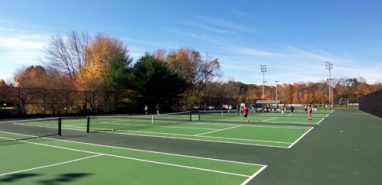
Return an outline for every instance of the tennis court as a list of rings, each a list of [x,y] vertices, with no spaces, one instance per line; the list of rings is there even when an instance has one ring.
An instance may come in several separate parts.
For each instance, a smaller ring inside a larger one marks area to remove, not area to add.
[[[173,120],[161,120],[139,119],[122,116],[102,116],[90,120],[90,134],[93,132],[103,132],[115,134],[130,135],[134,135],[189,140],[215,142],[251,145],[284,148],[290,148],[300,140],[300,139],[314,128],[310,126],[261,125],[244,123],[237,124],[229,123],[196,122]],[[63,128],[84,131],[86,130],[86,119],[63,119]],[[15,123],[23,125],[42,127],[58,127],[51,121],[34,121],[25,123]]]
[[[29,135],[0,130],[0,144],[2,148],[0,155],[0,181],[9,184],[57,184],[61,182],[73,184],[208,184],[246,184],[251,181],[263,170],[268,166],[249,162],[238,162],[234,160],[226,160],[169,153],[98,144],[61,139],[56,135],[61,133],[60,127],[64,135],[70,130],[85,134],[89,128],[88,136],[97,133],[103,133],[115,135],[133,135],[185,140],[201,142],[210,142],[257,146],[265,146],[284,150],[292,147],[314,128],[316,121],[312,119],[313,124],[302,124],[288,125],[284,123],[272,124],[248,121],[236,114],[209,112],[209,119],[203,120],[203,114],[192,114],[188,112],[179,114],[143,115],[88,116],[87,118],[50,118],[2,121],[3,127],[9,127],[13,129],[27,129],[37,134]],[[253,115],[265,119],[272,118],[287,122],[284,115],[276,113],[259,113]],[[290,116],[290,119],[306,119],[302,112]],[[323,113],[320,118],[318,113],[316,119],[324,120],[329,114]]]
[[[153,137],[138,144],[138,149],[133,149],[130,144],[149,137],[127,136],[117,130],[113,131],[91,133],[85,134],[83,125],[80,129],[73,125],[86,123],[86,119],[63,119],[63,136],[57,136],[57,118],[24,121],[18,120],[0,122],[0,184],[22,185],[85,184],[237,184],[318,184],[329,184],[333,182],[340,184],[378,184],[378,171],[380,164],[375,162],[375,152],[379,153],[378,142],[374,142],[380,130],[380,119],[358,111],[337,111],[319,126],[312,126],[314,132],[309,133],[306,138],[301,135],[299,144],[291,149],[268,147],[224,144],[221,140],[219,144],[208,142],[195,142],[190,139],[183,141],[172,139],[158,139]],[[177,122],[158,125],[158,120],[153,122],[158,126],[174,126],[174,124],[194,124],[200,128],[203,124],[223,126],[235,124],[200,122]],[[297,126],[255,125],[236,124],[243,128],[261,126],[295,128],[312,128],[307,126]],[[361,181],[358,176],[349,176],[355,169],[359,169],[363,173]],[[371,159],[377,165],[371,165],[364,163],[364,159]],[[224,132],[218,133],[219,137],[226,137]],[[333,180],[331,174],[336,174],[339,178]],[[157,149],[152,149],[152,145],[158,145]],[[338,170],[337,166],[342,166],[344,170]],[[103,144],[102,140],[109,140]],[[147,149],[144,145],[151,145]],[[160,151],[161,146],[166,149]],[[347,161],[356,161],[351,164]],[[344,156],[344,151],[349,152]],[[68,126],[74,126],[68,130]],[[322,155],[328,153],[332,155]]]
[[[48,138],[43,138],[0,131],[0,143],[1,147],[0,158],[0,182],[4,183],[21,185],[68,183],[75,184],[171,184],[245,184],[253,178],[266,167],[265,165],[222,160],[148,151],[92,144]]]
[[[287,113],[283,114],[279,113],[258,113],[251,115],[246,119],[234,112],[229,113],[220,111],[198,113],[197,114],[188,112],[171,114],[153,115],[132,115],[128,116],[124,115],[110,116],[91,116],[87,118],[63,118],[63,128],[84,131],[88,129],[90,133],[95,132],[103,132],[126,135],[134,135],[178,139],[182,139],[200,141],[228,143],[250,145],[284,148],[290,148],[314,128],[314,125],[318,124],[324,120],[330,113],[329,111],[316,113],[313,120],[307,120],[305,112]],[[15,122],[18,124],[41,127],[49,127],[56,128],[55,119],[51,120],[46,120],[26,122]],[[266,124],[268,123],[277,123],[275,124]]]
[[[229,112],[225,110],[223,111],[210,111],[200,112],[198,118],[194,118],[202,121],[210,121],[233,122],[243,122],[248,121],[251,123],[267,123],[290,124],[316,125],[323,121],[324,118],[328,117],[329,114],[332,113],[332,110],[327,110],[323,109],[313,113],[313,117],[311,121],[307,119],[307,113],[303,110],[298,110],[293,113],[289,112],[285,112],[283,115],[281,112],[250,112],[248,115],[248,120],[244,120],[242,116],[236,111],[231,111]]]

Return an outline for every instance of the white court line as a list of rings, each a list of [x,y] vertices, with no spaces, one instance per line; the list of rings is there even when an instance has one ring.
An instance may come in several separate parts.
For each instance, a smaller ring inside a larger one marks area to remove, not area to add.
[[[189,140],[206,141],[202,139],[193,139],[188,137],[192,137],[208,138],[228,140],[247,141],[260,142],[273,143],[290,144],[290,142],[275,141],[267,140],[247,139],[236,138],[228,137],[208,136],[203,135],[199,135],[179,134],[163,132],[140,131],[132,130],[123,130],[123,129],[119,131],[110,131],[113,129],[108,128],[96,127],[92,129],[96,129],[101,131],[100,132],[116,134],[125,135],[132,135],[147,136],[154,137],[169,138],[182,139]],[[183,136],[186,138],[176,137],[171,137],[174,136]],[[226,141],[216,140],[216,142],[224,142]],[[214,130],[216,131],[220,131],[223,129],[218,129],[220,130]],[[169,136],[160,136],[162,135],[171,135]],[[228,128],[224,128],[227,129],[232,129],[232,127]],[[157,134],[155,135],[150,135],[152,134]],[[243,144],[241,143],[236,143],[239,144]],[[143,134],[138,134],[141,133]]]
[[[247,184],[259,174],[266,168],[267,168],[267,165],[264,165],[261,169],[256,172],[248,178],[242,183],[240,184],[242,185],[246,185]]]
[[[115,134],[124,135],[128,135],[145,136],[162,138],[173,139],[177,139],[197,141],[214,142],[221,143],[236,144],[254,146],[260,146],[276,148],[288,148],[283,146],[278,146],[256,143],[258,144],[246,143],[240,143],[240,141],[260,142],[267,143],[290,144],[290,142],[275,141],[267,140],[257,140],[249,139],[231,138],[225,137],[207,136],[201,135],[201,136],[182,134],[178,134],[162,132],[137,131],[123,130],[127,132],[120,132],[110,131],[113,129],[108,128],[96,127],[95,129],[101,130],[101,132]],[[256,127],[274,128],[293,129],[303,129],[302,127],[284,126],[271,126],[249,125],[241,125],[239,126]],[[65,126],[62,128],[67,129],[69,129],[82,131],[84,128],[80,127],[70,126]],[[196,137],[198,137],[207,138],[207,139],[183,138],[179,137],[173,137],[173,136]],[[213,139],[221,139],[236,140],[237,142],[233,141],[211,140],[207,140],[209,139],[208,138]],[[46,126],[41,126],[33,125],[34,126],[40,127],[44,127]],[[151,135],[153,134],[158,134],[156,135]],[[163,135],[168,135],[166,136],[161,136]],[[23,125],[25,124],[21,124],[19,125]],[[27,125],[27,126],[31,126],[31,125]]]
[[[334,111],[333,109],[332,111],[324,116],[317,124],[317,125],[321,124],[324,120],[330,116],[330,113],[331,115]]]
[[[218,128],[214,128],[208,127],[210,128],[204,127],[197,127],[199,128],[193,127],[185,127],[173,126],[159,125],[155,125],[155,123],[154,121],[154,125],[143,125],[142,123],[142,127],[146,126],[149,127],[165,127],[172,128],[170,127],[177,128],[182,128],[199,129],[211,130],[215,130]],[[189,123],[181,123],[179,124],[192,125],[202,125],[206,126],[211,125],[215,126],[224,125],[233,125],[231,124],[218,123],[210,124],[204,123],[198,122],[200,123],[191,122],[187,122]],[[120,121],[117,123],[111,123],[115,121],[114,119],[112,122],[103,122],[109,124],[113,124],[130,125],[135,125],[140,126],[137,124],[121,123],[119,123]]]
[[[250,163],[235,161],[218,159],[201,157],[186,155],[171,153],[161,152],[153,151],[138,149],[122,147],[106,145],[90,143],[82,142],[78,141],[66,140],[51,138],[45,138],[45,139],[63,142],[80,144],[94,146],[100,147],[104,147],[116,149],[127,150],[142,152],[153,153],[158,154],[175,156],[191,158],[199,159],[216,161],[234,163],[247,165],[251,165],[264,166],[263,164]],[[27,136],[33,137],[33,135],[21,134],[8,132],[4,131],[0,131],[1,132],[3,133],[16,135]]]
[[[213,138],[219,139],[220,138],[218,137],[204,136],[194,136],[197,137],[205,137],[201,139],[191,138],[186,138],[171,136],[151,135],[151,133],[146,134],[144,133],[139,133],[139,131],[135,132],[137,133],[129,132],[121,132],[105,131],[101,131],[101,132],[113,134],[122,135],[142,136],[145,137],[153,137],[169,139],[175,139],[184,140],[197,141],[208,142],[219,143],[234,144],[250,146],[258,146],[276,148],[282,148],[284,149],[288,147],[282,146],[278,146],[263,144],[255,143],[257,144],[247,143],[243,143],[231,141],[214,140],[210,140]],[[250,140],[253,141],[263,142],[274,143],[278,143],[274,141],[254,140]],[[234,140],[236,139],[228,138],[227,138],[219,137],[224,139],[229,139]],[[289,144],[291,142],[285,142],[285,144]],[[184,135],[190,137],[193,135]],[[207,139],[210,138],[212,138],[211,139]],[[154,133],[156,132],[151,132]],[[156,133],[159,134],[161,133]]]
[[[249,125],[249,127],[258,127],[269,128],[282,129],[280,128],[284,129],[297,130],[304,130],[304,127],[300,126],[296,126],[284,125],[277,126],[267,125],[261,125],[251,124],[253,125]],[[295,123],[298,124],[300,123]],[[246,126],[248,125],[243,125]]]
[[[235,138],[223,137],[213,136],[209,136],[199,135],[201,136],[193,135],[178,134],[166,133],[157,132],[141,131],[135,131],[123,130],[127,132],[115,132],[101,131],[103,132],[120,134],[124,135],[129,135],[131,132],[152,134],[156,134],[180,136],[195,137],[209,138],[220,139],[225,139],[241,141],[251,141],[260,142],[277,143],[286,144],[290,144],[290,142],[275,141],[267,140],[261,140],[247,139]],[[151,136],[155,137],[157,135],[142,135],[145,136]],[[178,138],[181,139],[189,139],[187,138]],[[220,142],[220,140],[216,141],[219,142]],[[163,136],[159,136],[157,137],[161,137]],[[162,137],[166,138],[165,136]],[[171,138],[171,136],[170,137],[167,138]],[[203,141],[205,140],[200,140]],[[175,138],[177,138],[176,136]]]
[[[298,142],[306,135],[312,130],[313,130],[314,127],[311,127],[309,130],[302,135],[294,142],[289,146],[288,145],[289,150],[291,148]]]
[[[241,124],[242,127],[253,127],[270,128],[281,129],[279,128],[286,129],[304,129],[304,127],[298,126],[283,125],[279,126],[267,125],[253,125]],[[232,125],[232,123],[212,123],[214,124],[208,123],[201,122],[197,123],[188,123],[188,125],[204,125],[208,126],[209,125],[214,126],[219,125],[223,126]],[[63,129],[69,128],[73,128],[73,130],[77,130],[84,131],[82,130],[87,128],[80,125],[74,124],[64,124],[63,127]],[[47,125],[39,124],[31,124],[19,123],[15,123],[13,124],[20,125],[33,126],[37,127],[50,128],[58,128]],[[196,127],[195,128],[196,129],[215,130],[219,129],[217,128],[216,128]],[[109,130],[113,130],[110,128],[94,127],[98,129]],[[179,134],[179,135],[192,136],[192,135]],[[188,128],[192,128],[194,127],[186,127]],[[163,127],[168,127],[166,126],[160,126]],[[178,127],[181,128],[185,128],[183,127]],[[113,124],[115,123],[110,123]],[[134,125],[136,124],[131,124]]]
[[[273,117],[275,118],[266,119],[261,121],[261,122],[265,122],[273,120],[280,118],[281,117]],[[308,124],[310,123],[300,122],[291,122],[293,125],[293,123],[297,124],[301,123],[302,124]],[[311,125],[318,124],[324,120],[321,120],[325,118],[323,118],[317,123],[315,123]],[[296,118],[295,116],[295,119],[306,119],[304,118]]]
[[[330,114],[331,114],[336,110],[332,110],[330,113],[325,116],[325,118],[326,118],[330,116]]]
[[[217,129],[209,128],[201,128],[191,127],[187,127],[171,126],[159,125],[155,125],[155,123],[154,121],[154,125],[143,125],[143,124],[141,125],[137,124],[121,123],[114,123],[108,122],[110,123],[105,122],[108,124],[115,125],[131,125],[141,127],[156,127],[173,128],[187,129],[198,130],[215,130]]]
[[[96,154],[98,155],[94,155],[85,157],[72,160],[70,160],[62,162],[46,165],[32,168],[16,171],[4,173],[0,174],[0,176],[2,176],[14,174],[23,172],[32,171],[34,170],[46,168],[56,166],[62,165],[75,162],[92,158],[103,156],[102,154]]]
[[[249,124],[251,125],[240,123],[239,122],[235,124],[241,124],[242,127],[260,127],[271,128],[275,128],[292,129],[303,129],[303,127],[299,126],[282,125],[281,126],[267,125],[261,125]],[[214,126],[219,125],[223,126],[232,125],[232,123],[211,123],[203,122],[200,122],[196,123],[190,123],[188,124],[203,125],[209,125]],[[216,129],[215,127],[214,129]]]
[[[214,170],[189,166],[183,165],[174,164],[170,163],[147,160],[130,157],[116,155],[98,152],[94,152],[90,151],[71,148],[52,145],[39,143],[27,141],[4,137],[0,137],[1,138],[10,140],[14,140],[25,143],[43,146],[49,147],[62,149],[72,151],[74,151],[86,153],[97,155],[99,155],[117,158],[131,160],[148,163],[158,164],[160,165],[176,167],[194,170],[204,171],[222,174],[235,176],[246,177],[251,177],[243,174],[228,172],[218,170]]]
[[[260,121],[263,122],[270,121],[276,119],[278,119],[278,117],[275,117],[267,119]]]
[[[214,130],[207,132],[196,134],[193,136],[201,136],[207,134],[219,132],[232,129],[237,128],[243,126],[241,125],[237,125],[235,126],[226,128]]]
[[[323,118],[318,122],[316,123],[317,125],[321,124],[321,121],[322,123],[325,119],[325,117]]]

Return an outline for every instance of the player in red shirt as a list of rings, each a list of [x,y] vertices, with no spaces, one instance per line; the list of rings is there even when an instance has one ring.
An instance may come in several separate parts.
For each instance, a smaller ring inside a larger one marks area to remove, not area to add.
[[[248,115],[248,108],[245,106],[244,105],[242,112],[243,112],[243,116],[245,120],[247,120],[247,118],[249,123]]]

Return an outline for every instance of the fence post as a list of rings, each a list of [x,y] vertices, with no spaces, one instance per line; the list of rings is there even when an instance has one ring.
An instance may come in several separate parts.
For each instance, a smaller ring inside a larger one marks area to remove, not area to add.
[[[61,129],[62,131],[62,119],[60,116],[58,119],[58,135],[61,136],[62,134]]]
[[[87,124],[86,129],[87,127],[86,132],[89,133],[90,131],[90,116],[87,116]]]

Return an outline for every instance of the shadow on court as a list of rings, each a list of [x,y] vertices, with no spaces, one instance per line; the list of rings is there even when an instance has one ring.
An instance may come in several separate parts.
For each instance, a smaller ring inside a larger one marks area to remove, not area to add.
[[[3,183],[11,183],[15,182],[28,178],[39,176],[39,174],[33,173],[21,173],[19,174],[12,174],[5,176],[1,178],[0,177],[0,182]]]
[[[65,174],[58,174],[55,178],[42,180],[37,181],[37,184],[46,185],[52,185],[69,184],[73,183],[73,182],[85,177],[92,175],[88,173],[67,173]],[[42,174],[32,173],[20,173],[16,174],[13,174],[7,175],[1,178],[0,179],[0,183],[2,184],[6,184],[17,183],[21,181],[26,182],[26,181],[30,181],[32,180],[28,178],[40,178],[38,177],[43,175]]]
[[[57,176],[57,178],[49,180],[45,180],[39,181],[39,184],[44,185],[56,185],[68,183],[69,184],[79,179],[79,178],[83,178],[90,175],[91,174],[85,173],[70,173],[66,174],[62,174]]]

